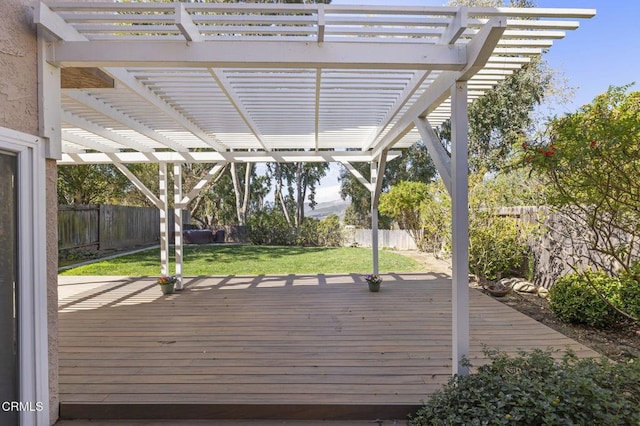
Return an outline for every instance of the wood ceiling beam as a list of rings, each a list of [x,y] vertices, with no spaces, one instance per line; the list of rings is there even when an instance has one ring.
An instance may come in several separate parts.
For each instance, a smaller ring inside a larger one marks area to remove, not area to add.
[[[82,68],[70,67],[61,69],[61,88],[66,89],[93,89],[95,88],[106,89],[115,87],[115,80],[99,68]]]

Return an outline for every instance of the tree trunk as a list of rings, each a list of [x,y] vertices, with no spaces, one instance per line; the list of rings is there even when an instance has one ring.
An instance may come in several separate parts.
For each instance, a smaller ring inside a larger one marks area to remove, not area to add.
[[[243,205],[242,200],[242,194],[240,191],[240,186],[239,181],[237,176],[236,163],[231,163],[231,169],[230,169],[232,177],[232,181],[234,190],[236,210],[236,214],[238,222],[238,225],[244,225],[244,214],[242,210]]]
[[[284,198],[282,192],[283,182],[282,175],[282,171],[280,163],[276,163],[275,167],[276,169],[275,175],[276,177],[276,182],[275,197],[278,201],[281,206],[284,215],[287,222],[290,227],[291,225],[291,221]]]
[[[242,213],[243,217],[242,224],[246,223],[247,216],[250,197],[251,179],[252,169],[253,163],[247,163],[245,172],[244,193],[242,207]]]
[[[304,218],[304,196],[303,183],[304,163],[298,162],[296,165],[296,173],[295,177],[296,183],[296,214],[295,219],[296,227],[300,227]]]

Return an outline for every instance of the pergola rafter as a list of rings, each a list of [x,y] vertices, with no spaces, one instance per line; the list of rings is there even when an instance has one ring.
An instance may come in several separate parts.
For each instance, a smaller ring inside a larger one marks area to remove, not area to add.
[[[424,140],[453,198],[454,262],[454,372],[466,371],[460,361],[468,349],[468,312],[466,307],[468,222],[467,211],[467,105],[523,66],[579,24],[571,19],[593,17],[595,10],[582,9],[435,7],[133,2],[42,2],[37,5],[35,19],[39,32],[40,73],[43,104],[41,122],[46,124],[42,134],[49,139],[48,155],[59,160],[59,165],[115,163],[126,175],[126,163],[159,163],[160,195],[151,199],[160,208],[163,221],[163,272],[168,272],[168,164],[173,164],[175,204],[182,207],[194,194],[183,197],[180,177],[182,163],[212,163],[209,179],[226,163],[249,162],[325,161],[342,163],[353,173],[352,162],[371,163],[371,180],[355,175],[372,192],[372,224],[377,224],[377,209],[385,163],[400,154],[394,151]],[[98,87],[60,88],[60,67],[90,67],[114,79]],[[451,157],[444,149],[432,128],[451,118],[453,133]],[[374,243],[374,271],[377,271],[377,247]],[[62,112],[54,109],[57,101]]]

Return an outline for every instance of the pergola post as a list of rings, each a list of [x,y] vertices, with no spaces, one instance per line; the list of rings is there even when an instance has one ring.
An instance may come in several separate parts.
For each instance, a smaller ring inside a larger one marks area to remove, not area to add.
[[[452,154],[451,159],[452,181],[452,231],[453,241],[452,264],[452,354],[453,374],[464,375],[468,374],[468,368],[463,365],[462,360],[469,355],[469,298],[468,277],[469,273],[468,260],[469,229],[468,218],[468,127],[467,104],[467,82],[457,82],[451,89],[452,121]]]
[[[388,150],[383,150],[378,158],[370,163],[370,179],[371,201],[371,214],[372,236],[373,269],[373,274],[379,274],[378,232],[378,208],[382,185],[382,178],[385,168],[388,154]]]
[[[174,163],[174,220],[175,242],[175,272],[178,280],[175,287],[176,290],[183,290],[183,233],[182,196],[182,163]]]
[[[377,179],[378,167],[378,161],[370,162],[370,181],[372,185],[371,196],[371,221],[372,243],[372,261],[373,265],[372,270],[373,274],[379,274],[379,263],[378,240],[378,204],[375,195],[375,191]]]
[[[159,195],[161,205],[160,208],[160,239],[161,275],[169,275],[169,229],[168,218],[169,214],[168,199],[168,184],[167,163],[159,163]]]

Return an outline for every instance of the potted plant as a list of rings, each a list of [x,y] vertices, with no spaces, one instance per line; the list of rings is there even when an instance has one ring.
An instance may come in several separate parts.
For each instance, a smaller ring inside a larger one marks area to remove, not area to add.
[[[369,289],[369,291],[374,292],[379,292],[381,283],[382,283],[382,279],[379,275],[375,274],[370,274],[365,276],[365,280],[367,281]]]
[[[173,276],[169,276],[163,275],[161,277],[157,279],[157,283],[160,287],[163,294],[172,294],[174,291],[174,287],[177,281],[177,277]]]

